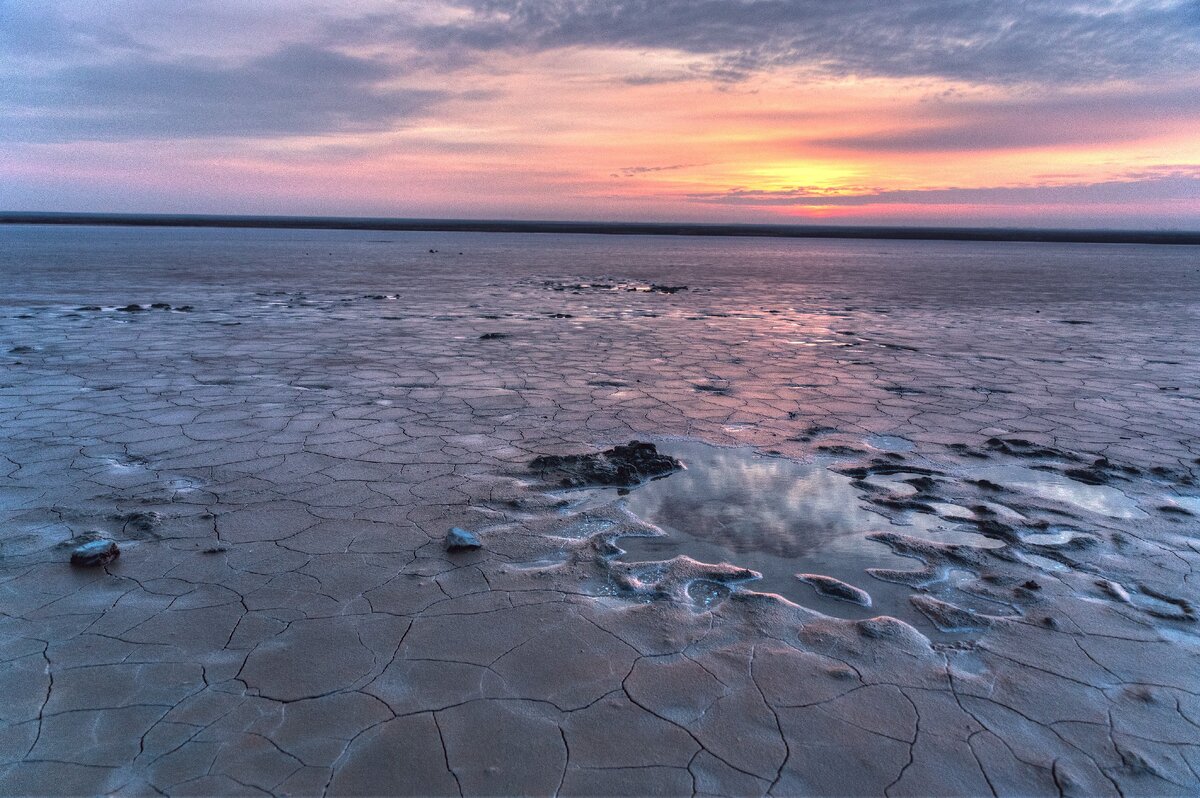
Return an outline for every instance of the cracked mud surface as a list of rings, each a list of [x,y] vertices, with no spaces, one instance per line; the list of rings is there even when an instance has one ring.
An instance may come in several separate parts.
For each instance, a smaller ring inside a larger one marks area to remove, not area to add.
[[[9,230],[0,239],[5,281],[0,313],[0,793],[538,794],[1193,795],[1200,791],[1200,654],[1195,567],[1200,560],[1199,275],[1184,248],[851,242],[659,241],[581,237],[196,231]],[[564,490],[527,469],[535,456],[594,453],[634,439],[731,445],[825,467],[852,480],[881,561],[868,572],[828,574],[796,563],[815,602],[800,606],[756,591],[745,566],[689,558],[634,563],[620,556],[621,541],[662,532],[627,512],[615,489]],[[908,598],[911,624],[843,601],[844,618],[818,612],[823,575],[873,595]],[[70,567],[70,542],[95,530],[119,542],[121,557],[98,569]],[[442,543],[452,525],[478,533],[483,550],[449,554]],[[936,520],[948,534],[921,534],[920,518]]]

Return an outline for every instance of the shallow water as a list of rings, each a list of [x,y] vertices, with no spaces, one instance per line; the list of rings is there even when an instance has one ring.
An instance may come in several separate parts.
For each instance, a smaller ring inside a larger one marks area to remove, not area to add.
[[[1139,508],[1137,502],[1121,491],[1113,487],[1089,485],[1078,482],[1054,471],[1037,470],[1014,465],[1004,465],[972,469],[973,478],[984,479],[1004,485],[1009,485],[1038,496],[1078,507],[1108,517],[1125,519],[1146,517],[1146,513]]]
[[[760,455],[749,447],[725,448],[692,441],[660,442],[658,449],[680,459],[687,469],[634,490],[625,502],[631,512],[668,533],[662,538],[625,537],[618,542],[626,562],[665,560],[683,554],[705,563],[728,563],[760,572],[763,578],[744,585],[747,589],[775,593],[801,605],[838,617],[861,618],[885,614],[900,618],[929,631],[928,621],[908,602],[912,589],[873,578],[866,568],[920,569],[920,561],[895,555],[885,544],[866,538],[870,533],[891,530],[945,542],[992,546],[996,542],[925,515],[911,514],[903,526],[865,508],[851,479],[828,469],[823,461],[805,462]],[[813,587],[794,578],[799,572],[832,576],[870,593],[872,606],[867,608],[819,595]]]

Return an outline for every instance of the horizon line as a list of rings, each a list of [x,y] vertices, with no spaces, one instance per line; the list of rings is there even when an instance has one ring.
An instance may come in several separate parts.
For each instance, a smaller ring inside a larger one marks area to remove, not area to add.
[[[1200,231],[1088,228],[970,227],[913,225],[838,225],[751,223],[667,222],[625,222],[381,217],[196,214],[166,214],[0,211],[0,225],[48,225],[262,229],[296,229],[429,232],[464,232],[799,238],[832,238],[878,240],[919,240],[1178,245],[1200,245]]]

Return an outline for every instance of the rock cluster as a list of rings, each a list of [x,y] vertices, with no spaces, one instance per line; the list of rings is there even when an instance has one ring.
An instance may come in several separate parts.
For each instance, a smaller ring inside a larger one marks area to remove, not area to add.
[[[633,487],[649,480],[663,477],[683,468],[683,464],[674,457],[658,453],[654,444],[632,440],[629,444],[616,446],[600,453],[562,456],[550,455],[538,456],[530,464],[531,469],[545,477],[556,477],[564,487],[602,486]]]

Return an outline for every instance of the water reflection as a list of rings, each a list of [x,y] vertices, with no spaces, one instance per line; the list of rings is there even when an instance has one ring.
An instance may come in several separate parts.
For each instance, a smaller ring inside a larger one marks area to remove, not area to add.
[[[661,442],[658,449],[684,461],[687,470],[638,488],[627,499],[628,509],[667,532],[667,538],[622,538],[623,561],[663,561],[682,554],[707,563],[728,563],[761,572],[762,579],[746,585],[751,589],[780,594],[795,602],[834,616],[859,618],[888,613],[932,632],[932,627],[908,602],[909,588],[874,579],[865,570],[872,567],[912,570],[921,567],[916,560],[895,556],[887,546],[867,538],[868,533],[890,529],[933,536],[952,532],[929,516],[913,516],[914,526],[895,527],[883,516],[864,509],[849,478],[828,470],[823,463],[800,463],[781,458],[764,457],[747,448],[723,448],[695,442]],[[867,608],[825,597],[794,577],[798,572],[828,575],[868,591],[874,606]]]
[[[725,449],[692,442],[662,444],[659,448],[685,462],[687,470],[641,488],[629,496],[626,506],[637,515],[660,526],[685,532],[690,539],[713,543],[732,555],[756,552],[794,560],[845,535],[889,527],[885,518],[861,508],[850,479],[819,465],[759,456],[745,449]]]
[[[972,469],[973,477],[1017,488],[1043,498],[1077,506],[1088,511],[1113,518],[1143,518],[1148,515],[1139,508],[1137,502],[1121,491],[1113,487],[1082,484],[1055,471],[1039,470],[1013,465],[999,465]]]

